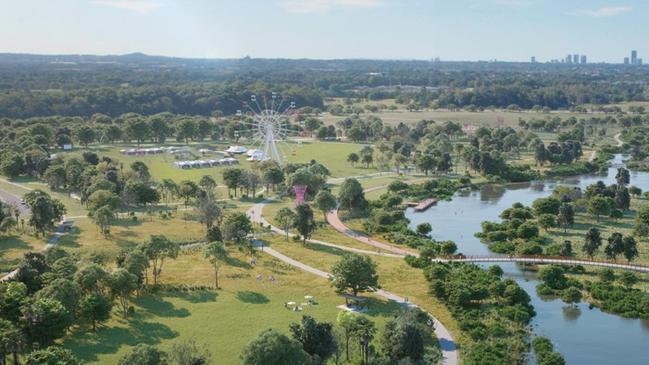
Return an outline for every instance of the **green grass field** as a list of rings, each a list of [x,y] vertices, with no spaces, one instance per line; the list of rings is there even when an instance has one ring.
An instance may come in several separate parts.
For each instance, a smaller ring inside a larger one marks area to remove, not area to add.
[[[321,321],[334,322],[339,311],[336,307],[344,303],[344,299],[337,296],[326,280],[290,267],[266,255],[262,255],[254,267],[248,263],[249,259],[232,247],[232,259],[220,272],[222,291],[184,292],[144,296],[133,301],[137,311],[134,316],[124,319],[115,311],[111,320],[94,333],[84,328],[78,328],[63,341],[63,345],[89,364],[115,364],[119,358],[133,346],[140,343],[156,345],[168,351],[176,340],[194,338],[198,343],[207,345],[216,364],[240,364],[239,355],[244,346],[260,332],[267,328],[274,328],[287,333],[289,324],[300,320],[302,314],[312,316]],[[213,273],[211,267],[200,253],[191,253],[167,262],[162,275],[162,282],[203,285],[213,285]],[[377,298],[371,298],[368,314],[380,329],[399,306]],[[294,312],[284,308],[284,303],[291,301],[302,303],[305,295],[313,295],[318,305],[302,305],[303,312]],[[275,277],[275,282],[268,281],[270,276]],[[256,279],[261,275],[262,281]]]

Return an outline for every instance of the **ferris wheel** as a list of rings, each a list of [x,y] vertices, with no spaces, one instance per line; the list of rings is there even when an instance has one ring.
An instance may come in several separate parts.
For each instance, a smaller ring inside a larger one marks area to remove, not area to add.
[[[249,160],[254,161],[258,161],[273,160],[281,164],[285,163],[287,159],[286,151],[288,138],[299,135],[299,130],[292,129],[289,123],[289,118],[295,108],[295,102],[289,101],[287,97],[281,97],[274,92],[268,97],[262,94],[259,98],[255,95],[251,95],[250,101],[243,102],[243,110],[237,110],[237,116],[240,117],[238,133],[241,135],[247,135],[251,136],[252,142],[252,154],[249,150]]]

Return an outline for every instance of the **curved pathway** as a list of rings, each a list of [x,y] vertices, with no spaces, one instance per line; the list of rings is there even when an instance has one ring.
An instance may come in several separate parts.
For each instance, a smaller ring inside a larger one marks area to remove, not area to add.
[[[622,147],[624,143],[620,138],[622,133],[616,133],[618,134],[614,135],[614,140],[616,141],[617,145],[617,147]]]
[[[364,244],[372,246],[379,249],[388,251],[401,256],[409,255],[418,256],[416,252],[404,249],[375,240],[363,234],[349,228],[340,220],[338,213],[338,209],[337,209],[327,213],[326,217],[329,224],[339,232],[351,238]],[[363,193],[367,193],[387,188],[387,184],[364,189]],[[404,182],[407,184],[411,184],[427,180],[430,178],[423,178],[421,179],[416,179]]]
[[[376,248],[382,250],[388,251],[400,256],[411,255],[416,256],[418,253],[413,252],[371,239],[371,238],[349,228],[341,221],[338,215],[338,211],[335,210],[327,213],[327,222],[335,229],[346,236],[362,243]]]
[[[641,265],[594,260],[561,257],[533,256],[518,256],[496,255],[486,255],[484,256],[466,256],[440,257],[432,260],[436,262],[468,262],[472,263],[503,262],[512,262],[538,264],[576,265],[603,267],[622,270],[649,273],[649,267]]]
[[[47,245],[41,251],[44,252],[55,246],[60,238],[62,236],[66,234],[66,225],[60,223],[57,229],[49,239]],[[0,282],[4,281],[8,281],[14,278],[18,273],[18,269],[14,269],[14,270],[1,277],[0,278]]]
[[[446,365],[458,365],[458,359],[457,350],[454,338],[443,324],[433,317],[434,323],[434,331],[439,341],[443,355],[443,359],[442,363]],[[262,247],[259,241],[255,242],[263,252],[302,270],[316,275],[326,279],[330,279],[331,274],[305,264],[283,254],[269,247]],[[269,203],[269,200],[265,200],[248,209],[248,214],[254,222],[261,223],[266,226],[270,226],[273,232],[285,235],[284,231],[277,227],[270,225],[262,216],[263,206]],[[387,254],[382,254],[372,251],[357,249],[317,240],[309,240],[307,241],[330,247],[333,247],[348,251],[360,253],[396,257],[403,257],[403,255]],[[413,307],[417,306],[408,301],[404,298],[393,293],[380,289],[375,291],[375,294],[409,307]]]
[[[315,239],[307,239],[307,242],[313,243],[346,251],[362,254],[399,258],[403,258],[405,255],[391,253],[387,253],[379,251],[366,250],[345,246],[339,245],[324,241]],[[272,225],[262,216],[263,208],[265,205],[271,202],[271,200],[264,200],[250,208],[247,213],[253,222],[261,223],[265,226],[270,227],[271,231],[284,236],[285,235],[285,231],[278,227]]]

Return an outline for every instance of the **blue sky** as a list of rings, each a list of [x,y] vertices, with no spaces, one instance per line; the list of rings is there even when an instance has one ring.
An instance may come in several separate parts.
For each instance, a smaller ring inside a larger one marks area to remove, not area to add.
[[[171,56],[225,58],[249,56],[256,57],[423,59],[438,57],[444,60],[527,60],[534,54],[540,61],[564,57],[569,53],[587,54],[591,61],[619,62],[634,48],[649,61],[649,1],[641,0],[340,0],[0,0],[0,51],[55,54],[120,54],[134,52]]]

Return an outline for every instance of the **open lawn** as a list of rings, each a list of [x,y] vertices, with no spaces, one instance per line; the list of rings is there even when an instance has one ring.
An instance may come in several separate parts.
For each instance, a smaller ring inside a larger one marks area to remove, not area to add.
[[[94,333],[85,329],[77,329],[63,341],[64,345],[89,364],[115,364],[120,357],[133,346],[140,343],[156,345],[168,351],[176,340],[193,338],[200,344],[205,344],[210,350],[215,364],[240,364],[239,355],[244,346],[260,332],[267,328],[274,328],[288,334],[289,323],[300,321],[301,315],[310,315],[321,321],[334,322],[339,311],[336,306],[344,303],[343,299],[337,296],[326,280],[298,270],[262,254],[254,268],[248,263],[249,258],[231,248],[232,259],[222,268],[220,276],[222,290],[216,291],[178,292],[142,296],[134,301],[135,315],[125,320],[115,311],[112,319]],[[162,276],[162,283],[175,283],[205,285],[213,285],[213,272],[208,262],[198,252],[183,255],[166,263]],[[380,329],[399,305],[372,297],[367,313]],[[316,305],[302,305],[303,312],[294,312],[284,308],[284,303],[291,301],[302,303],[305,295],[315,296]],[[276,279],[274,283],[269,280],[271,276]]]
[[[359,165],[352,167],[346,160],[348,154],[352,152],[358,152],[364,144],[359,144],[339,142],[305,141],[284,143],[279,145],[284,151],[288,162],[305,163],[314,159],[322,163],[330,169],[333,177],[340,177],[361,175],[377,172],[373,169],[364,169]],[[227,167],[220,167],[193,169],[178,169],[173,167],[173,162],[176,161],[173,155],[166,154],[137,156],[126,156],[119,152],[121,149],[137,147],[135,145],[117,144],[113,145],[90,145],[89,149],[101,156],[107,156],[117,160],[124,164],[125,168],[135,161],[142,161],[149,167],[152,177],[158,181],[167,178],[177,181],[188,180],[198,181],[203,175],[212,175],[222,186],[222,171]],[[207,143],[193,143],[189,145],[193,150],[194,154],[198,155],[197,149],[208,146],[214,146],[220,149],[224,149],[228,146],[221,143]],[[240,167],[249,168],[255,165],[255,162],[246,161],[247,156],[239,154]],[[71,152],[60,154],[79,156],[85,151],[82,147]],[[246,146],[246,140],[241,140],[240,144]],[[143,144],[142,147],[150,147],[155,145]],[[177,144],[165,144],[169,145],[179,145]]]
[[[421,270],[410,267],[404,260],[395,258],[372,256],[373,261],[377,263],[377,270],[381,288],[395,293],[418,305],[439,319],[456,337],[460,336],[459,341],[461,345],[463,339],[457,323],[444,305],[428,294],[428,285]],[[311,243],[304,244],[297,242],[287,242],[277,235],[269,239],[268,244],[275,249],[290,257],[298,258],[303,263],[325,271],[330,271],[332,266],[344,255],[349,253],[338,249]]]
[[[25,253],[32,251],[39,251],[43,249],[47,243],[45,238],[37,238],[32,236],[21,234],[14,232],[10,234],[0,236],[0,273],[12,271],[23,257]]]

